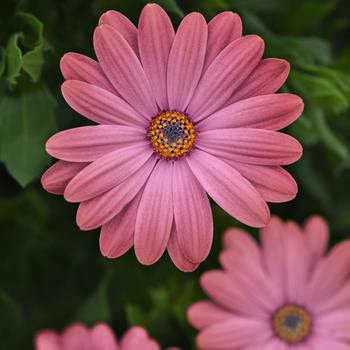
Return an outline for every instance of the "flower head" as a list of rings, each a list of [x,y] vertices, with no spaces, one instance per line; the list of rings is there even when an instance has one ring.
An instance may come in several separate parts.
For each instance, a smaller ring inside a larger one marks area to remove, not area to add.
[[[301,156],[301,146],[294,138],[277,131],[292,123],[302,113],[303,105],[301,98],[291,94],[275,94],[287,78],[289,67],[288,62],[278,59],[263,59],[264,41],[256,35],[241,36],[242,28],[239,16],[231,12],[223,12],[207,23],[200,13],[192,13],[186,16],[175,33],[170,19],[160,6],[148,3],[143,10],[137,28],[119,12],[109,11],[102,15],[94,34],[94,46],[98,61],[73,53],[66,54],[61,61],[61,70],[66,80],[62,86],[63,97],[72,108],[99,125],[81,127],[61,132],[49,139],[46,146],[47,152],[60,160],[43,175],[42,184],[48,192],[64,195],[67,201],[80,203],[76,221],[83,231],[101,227],[100,246],[103,255],[113,259],[123,254],[134,245],[137,258],[142,264],[151,264],[157,261],[166,249],[174,262],[181,270],[192,271],[207,257],[212,243],[213,225],[210,205],[207,194],[232,216],[248,225],[262,227],[268,222],[270,215],[266,202],[285,202],[295,197],[298,188],[290,174],[281,167],[294,162]]]
[[[326,253],[328,238],[328,228],[326,222],[319,217],[311,217],[302,228],[292,221],[284,223],[274,216],[268,226],[261,230],[262,248],[245,231],[238,229],[229,229],[224,235],[224,249],[220,256],[220,260],[223,270],[205,272],[201,278],[201,285],[213,301],[201,301],[191,306],[188,311],[188,317],[191,324],[200,331],[197,340],[199,348],[205,350],[221,350],[238,349],[242,350],[261,349],[267,350],[346,349],[350,348],[350,241],[345,241],[335,246],[330,252]]]

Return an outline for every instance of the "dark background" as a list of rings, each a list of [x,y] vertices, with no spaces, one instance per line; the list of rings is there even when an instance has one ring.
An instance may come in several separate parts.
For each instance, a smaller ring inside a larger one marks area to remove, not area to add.
[[[107,260],[100,255],[98,245],[98,231],[81,233],[75,224],[75,205],[67,203],[61,198],[48,194],[41,188],[39,177],[52,161],[44,152],[44,141],[56,131],[88,123],[66,105],[60,93],[61,75],[59,69],[59,59],[66,52],[73,51],[93,56],[92,34],[100,15],[108,9],[115,9],[124,13],[136,23],[144,2],[140,0],[29,0],[20,1],[2,0],[0,4],[0,282],[0,350],[32,349],[34,333],[43,328],[53,328],[60,331],[72,322],[81,321],[89,325],[99,321],[107,321],[119,335],[132,324],[143,324],[163,346],[178,345],[185,349],[194,349],[194,331],[186,324],[185,311],[190,303],[203,296],[198,285],[198,278],[203,271],[217,267],[217,256],[221,246],[222,231],[226,227],[239,224],[214,205],[215,233],[214,246],[209,257],[195,273],[185,274],[178,271],[165,255],[154,267],[144,267],[137,263],[133,250],[118,260]],[[288,59],[292,66],[291,75],[282,90],[294,92],[302,96],[306,105],[305,113],[288,131],[303,143],[305,156],[294,166],[289,168],[300,186],[298,198],[290,203],[269,206],[274,214],[301,222],[312,214],[320,214],[330,222],[333,244],[350,236],[350,112],[350,2],[346,0],[194,0],[190,1],[158,0],[167,9],[176,26],[185,13],[195,10],[204,13],[208,20],[221,11],[229,9],[237,12],[242,16],[245,33],[257,33],[266,40],[266,57],[278,57]],[[250,230],[255,237],[258,231]]]

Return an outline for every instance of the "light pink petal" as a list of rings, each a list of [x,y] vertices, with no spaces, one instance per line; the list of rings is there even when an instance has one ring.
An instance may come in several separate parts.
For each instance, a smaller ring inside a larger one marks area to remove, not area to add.
[[[218,323],[226,320],[230,318],[234,314],[218,306],[210,301],[200,301],[190,306],[190,307],[187,311],[187,317],[191,325],[197,329],[201,329],[210,325]]]
[[[173,220],[173,207],[172,188],[173,168],[172,163],[160,160],[157,164],[146,184],[139,207],[137,215],[135,231],[135,252],[138,259],[142,264],[149,265],[154,263],[160,258],[167,246],[171,231]]]
[[[143,116],[149,119],[156,115],[158,112],[157,106],[152,92],[153,90],[150,84],[139,60],[135,53],[128,43],[121,34],[109,25],[101,25],[96,28],[94,35],[94,46],[96,54],[103,70],[113,85],[124,99],[136,110]]]
[[[104,324],[96,324],[90,331],[91,348],[94,350],[119,350],[119,346],[117,344],[114,334],[112,330],[108,325]]]
[[[196,88],[201,76],[206,52],[208,32],[207,24],[203,16],[198,13],[191,13],[184,18],[177,31],[170,53],[168,65],[167,80],[168,100],[170,109],[184,112],[190,101]]]
[[[127,126],[107,125],[95,125],[93,126],[86,126],[67,130],[57,133],[48,140],[46,144],[46,151],[53,157],[67,161],[74,162],[92,162],[108,153],[112,152],[121,148],[126,147],[139,142],[145,139],[145,132],[141,129]]]
[[[104,192],[121,183],[140,168],[151,156],[153,151],[147,143],[140,143],[132,146],[109,153],[95,161],[86,167],[68,184],[64,194],[66,200],[72,202],[81,202],[92,198],[99,195]]]
[[[42,185],[44,189],[50,193],[55,194],[61,195],[64,193],[65,189],[68,184],[82,169],[88,165],[88,163],[74,163],[62,161],[58,161],[52,166],[42,175],[41,180]]]
[[[175,226],[173,223],[171,234],[168,242],[167,249],[169,255],[171,259],[177,268],[184,272],[191,272],[195,270],[199,265],[199,263],[193,263],[187,259],[185,255],[182,252],[179,245]]]
[[[204,260],[208,255],[212,244],[213,234],[213,221],[210,203],[206,193],[202,186],[198,182],[189,168],[186,162],[179,160],[174,163],[173,191],[174,213],[178,242],[183,253],[191,262],[198,263]]]
[[[287,78],[290,70],[290,66],[288,62],[282,59],[268,58],[260,61],[256,68],[252,72],[233,94],[227,102],[227,106],[235,102],[256,96],[263,95],[273,94],[283,85]]]
[[[72,325],[65,329],[65,330],[62,335],[62,339],[63,349],[66,350],[92,350],[90,345],[89,332],[87,328],[83,325],[78,323]]]
[[[35,342],[34,340],[36,350],[62,350],[62,346],[60,337],[54,332],[50,330],[41,330],[35,337]]]
[[[121,340],[120,347],[121,345],[121,350],[160,350],[159,344],[153,340],[148,337],[147,331],[140,327],[133,327],[124,334]]]
[[[298,160],[302,154],[302,147],[298,141],[289,135],[273,131],[267,130],[247,128],[233,128],[231,129],[212,130],[203,132],[198,137],[197,147],[220,158],[243,163],[274,166],[291,164]]]
[[[197,149],[190,154],[186,159],[192,171],[200,183],[211,197],[226,211],[231,215],[240,221],[248,225],[255,227],[261,227],[265,226],[269,219],[270,215],[269,210],[265,202],[261,196],[247,180],[243,177],[234,169],[219,159],[209,154]]]
[[[138,49],[137,30],[136,26],[125,16],[121,13],[113,10],[109,10],[102,15],[99,20],[99,25],[105,24],[109,25],[116,29],[125,39],[133,50],[138,56]]]
[[[166,12],[157,4],[149,4],[144,7],[140,17],[138,29],[138,39],[140,52],[141,62],[151,84],[158,104],[161,110],[168,110],[167,85],[166,81],[168,61],[170,50],[174,39],[175,33],[170,19]]]
[[[319,332],[322,332],[322,334],[338,340],[342,340],[350,342],[350,305],[348,305],[345,308],[337,310],[338,311],[328,313],[321,316],[317,317],[317,323],[316,325]]]
[[[61,71],[66,81],[67,80],[77,80],[85,82],[100,87],[113,93],[117,94],[116,90],[113,87],[105,75],[98,62],[86,56],[80,54],[74,53],[67,53],[61,58],[60,65]]]
[[[136,195],[144,185],[153,169],[157,159],[155,156],[150,157],[143,166],[124,181],[110,190],[96,197],[81,203],[77,212],[77,223],[81,230],[91,230],[103,225],[117,215]]]
[[[137,126],[144,129],[148,124],[147,120],[142,117],[128,104],[118,96],[97,86],[75,80],[70,80],[63,83],[62,88],[62,93],[67,103],[76,111],[91,120],[99,124],[119,124],[129,126]]]
[[[332,336],[314,336],[310,342],[310,346],[312,347],[312,350],[348,350],[349,348],[349,343],[336,338]]]
[[[232,161],[228,163],[239,172],[243,176],[250,181],[267,202],[274,202],[276,203],[289,201],[295,198],[298,190],[297,184],[292,176],[284,169],[278,166],[268,166],[248,164]]]
[[[275,337],[271,339],[261,347],[262,348],[258,350],[290,350],[290,346],[288,345],[283,341]],[[307,349],[310,350],[316,350],[314,349]],[[253,349],[254,348],[250,349],[253,350]]]
[[[132,201],[114,218],[107,223],[102,227],[99,242],[102,255],[108,258],[117,258],[125,253],[133,246],[136,217],[138,208],[142,194],[141,190]]]
[[[314,258],[318,258],[324,255],[327,249],[329,237],[329,228],[327,222],[322,218],[317,216],[313,216],[307,220],[304,226],[306,237],[306,243]]]
[[[284,128],[294,122],[302,113],[304,106],[303,102],[300,97],[290,94],[274,94],[269,95],[253,97],[246,100],[240,101],[222,109],[202,121],[198,126],[201,130],[205,130],[229,128],[256,128],[277,131]]]
[[[208,27],[208,40],[206,56],[204,68],[204,71],[221,51],[225,48],[232,42],[237,39],[242,35],[242,23],[240,18],[237,14],[230,11],[226,11],[221,13],[216,16],[209,22]]]
[[[195,93],[188,107],[187,112],[193,120],[197,122],[217,111],[220,107],[224,106],[225,102],[229,99],[233,92],[244,80],[256,66],[260,60],[264,50],[264,42],[258,36],[250,35],[237,39],[228,46],[217,56],[204,73],[199,83]]]

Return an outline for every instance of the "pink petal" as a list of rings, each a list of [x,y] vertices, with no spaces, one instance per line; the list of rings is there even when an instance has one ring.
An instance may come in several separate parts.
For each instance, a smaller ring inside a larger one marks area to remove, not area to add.
[[[125,126],[109,125],[96,125],[94,126],[86,126],[67,130],[57,133],[48,140],[46,144],[46,151],[53,157],[72,162],[92,162],[106,154],[141,141],[145,138],[145,131],[138,128]]]
[[[144,185],[153,169],[157,159],[154,155],[134,173],[131,175],[124,181],[110,190],[96,197],[81,203],[77,212],[77,223],[81,230],[91,230],[103,225],[117,215],[137,194]]]
[[[121,340],[121,350],[160,350],[159,344],[153,340],[149,338],[148,334],[143,328],[139,327],[133,327],[126,332],[123,336]]]
[[[283,85],[287,78],[290,70],[290,66],[288,62],[282,59],[268,58],[260,61],[258,65],[253,71],[234,93],[228,101],[226,105],[230,105],[240,100],[242,100],[256,96],[272,94],[276,92]]]
[[[231,248],[238,252],[245,253],[249,255],[253,260],[258,262],[261,257],[259,248],[255,240],[245,231],[241,229],[237,228],[228,228],[224,233],[223,240],[224,248],[230,250]]]
[[[198,122],[216,111],[225,104],[235,90],[258,64],[264,51],[264,43],[260,37],[251,35],[237,39],[233,42],[220,53],[210,65],[204,73],[199,83],[195,93],[188,107],[187,112],[194,121]]]
[[[248,181],[244,178],[234,169],[219,159],[199,150],[195,150],[186,159],[191,169],[201,184],[210,196],[226,211],[232,216],[236,218],[240,221],[248,225],[255,227],[261,227],[265,226],[269,219],[269,210],[265,202],[261,196]]]
[[[74,53],[67,53],[61,58],[60,65],[61,71],[66,81],[67,80],[77,80],[85,82],[100,87],[113,93],[117,94],[116,90],[113,87],[105,75],[98,62],[86,56],[80,54]]]
[[[133,50],[121,34],[109,25],[104,24],[97,27],[94,34],[94,45],[96,54],[103,70],[113,85],[124,99],[143,116],[149,119],[156,115],[158,112],[157,106],[152,92],[152,88],[138,58]]]
[[[276,131],[284,128],[296,120],[302,113],[304,105],[302,100],[298,96],[290,94],[276,94],[272,95],[253,97],[233,104],[220,110],[214,114],[202,121],[198,126],[201,130],[205,130],[229,128],[255,128],[266,129]]]
[[[137,33],[137,29],[133,23],[125,16],[121,13],[113,10],[109,10],[102,15],[99,20],[99,25],[106,24],[111,26],[117,30],[125,39],[133,50],[138,56],[138,46]]]
[[[95,350],[119,350],[119,346],[118,346],[113,332],[111,328],[105,324],[96,324],[90,331],[91,347]]]
[[[224,309],[209,301],[200,301],[190,306],[190,307],[187,311],[187,317],[191,325],[197,329],[201,329],[210,325],[218,323],[226,320],[230,318],[233,314]]]
[[[55,332],[48,330],[43,330],[38,333],[35,338],[35,349],[38,350],[62,350],[61,341],[60,337]]]
[[[140,17],[138,30],[138,37],[141,60],[144,69],[152,87],[158,104],[161,110],[168,110],[167,86],[166,79],[169,54],[174,39],[175,33],[170,19],[166,12],[157,4],[149,4],[144,7]]]
[[[195,263],[190,262],[182,252],[179,245],[175,226],[173,223],[171,234],[168,242],[167,249],[169,255],[171,259],[177,268],[184,272],[191,272],[195,270],[199,265],[199,263]]]
[[[48,192],[54,194],[61,195],[64,193],[65,189],[68,184],[82,169],[88,165],[88,163],[74,163],[62,161],[58,161],[52,166],[48,169],[46,171],[42,176],[41,181],[43,188]]]
[[[167,246],[171,231],[173,220],[173,206],[172,189],[173,167],[171,162],[160,160],[154,169],[145,187],[139,207],[137,215],[135,231],[135,252],[138,259],[142,264],[149,265],[157,261],[162,255]]]
[[[99,195],[124,181],[141,167],[151,156],[153,151],[147,143],[141,143],[109,153],[95,161],[82,170],[68,185],[64,194],[66,200],[72,202],[81,202],[92,198]]]
[[[232,42],[237,39],[242,35],[242,23],[240,18],[237,14],[230,11],[226,11],[221,13],[216,16],[209,22],[208,27],[208,40],[206,56],[204,68],[204,71],[221,51],[226,47]]]
[[[208,28],[204,17],[198,13],[191,13],[184,18],[178,29],[171,49],[168,64],[167,81],[168,99],[170,109],[184,112],[192,97],[201,76],[206,52],[208,32]]]
[[[250,181],[267,202],[272,202],[276,203],[289,201],[295,198],[298,190],[297,184],[292,176],[284,169],[278,166],[270,166],[254,165],[231,161],[229,164],[239,172],[243,176]]]
[[[246,128],[234,128],[230,129],[224,129],[207,131],[200,133],[198,140],[197,147],[222,159],[250,164],[267,165],[285,165],[293,163],[301,157],[302,153],[302,147],[298,141],[289,135],[269,130]]]
[[[62,337],[63,349],[76,350],[93,350],[90,345],[89,333],[87,328],[83,325],[78,323],[72,325],[65,329],[65,330],[62,335]]]
[[[130,126],[136,126],[144,128],[148,125],[148,122],[135,111],[132,107],[119,97],[99,87],[83,82],[75,80],[70,80],[63,83],[62,88],[62,93],[66,101],[74,110],[95,122],[99,124],[118,124]]]
[[[118,215],[102,227],[99,242],[102,255],[108,258],[115,258],[119,257],[128,251],[133,246],[136,217],[138,208],[142,194],[141,190],[136,196]]]
[[[174,209],[174,213],[178,242],[183,253],[191,262],[198,263],[204,260],[208,256],[212,244],[213,234],[213,222],[211,209],[209,201],[205,191],[194,176],[188,166],[186,162],[179,160],[174,163],[173,191]]]
[[[304,228],[306,235],[306,243],[314,258],[318,258],[324,255],[327,249],[329,237],[329,228],[327,222],[322,218],[317,216],[313,216],[306,221]]]
[[[312,346],[312,350],[348,350],[349,346],[348,342],[344,342],[340,339],[335,338],[332,336],[326,337],[328,336],[314,336],[310,342],[310,346]]]

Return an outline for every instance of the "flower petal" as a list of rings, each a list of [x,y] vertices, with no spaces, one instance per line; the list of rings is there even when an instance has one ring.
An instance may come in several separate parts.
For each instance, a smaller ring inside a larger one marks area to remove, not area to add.
[[[177,31],[170,53],[168,64],[167,81],[168,99],[170,109],[176,110],[184,112],[190,101],[201,77],[206,51],[208,32],[207,24],[203,16],[198,13],[191,13],[184,18]]]
[[[208,27],[208,40],[206,56],[204,67],[204,71],[221,51],[226,47],[232,42],[237,39],[242,35],[242,23],[240,18],[237,14],[230,11],[226,11],[221,13],[216,16],[209,22]]]
[[[264,42],[260,37],[253,35],[249,35],[240,38],[234,41],[221,52],[210,65],[204,73],[199,83],[195,93],[188,107],[187,112],[193,120],[197,122],[217,111],[220,107],[224,106],[225,102],[230,98],[233,92],[244,80],[258,64],[264,51]]]
[[[276,131],[284,128],[294,122],[302,113],[304,106],[303,102],[300,97],[290,94],[275,94],[269,95],[254,97],[233,104],[220,110],[202,121],[198,126],[201,130],[205,130],[229,128],[238,128],[243,127],[265,129]]]
[[[118,94],[109,81],[105,75],[103,71],[98,62],[86,56],[80,54],[74,53],[67,53],[61,58],[60,65],[61,71],[63,75],[66,80],[77,80],[85,82],[100,87],[113,93]]]
[[[274,166],[291,164],[298,160],[302,154],[302,147],[298,141],[289,135],[273,131],[261,129],[243,128],[233,128],[231,129],[224,129],[207,131],[200,133],[200,142],[197,143],[197,147],[220,158],[243,163]]]
[[[45,190],[50,193],[59,195],[63,195],[65,189],[68,184],[82,169],[88,165],[88,163],[74,163],[63,161],[58,161],[52,166],[42,175],[41,180],[42,185]]]
[[[258,65],[254,70],[233,94],[226,104],[230,105],[240,100],[242,100],[256,96],[263,95],[273,94],[283,85],[287,78],[290,70],[290,66],[288,62],[282,59],[268,58],[260,61]]]
[[[122,337],[120,345],[122,350],[156,350],[160,350],[159,344],[153,340],[149,338],[148,334],[143,328],[139,327],[133,327],[126,332]]]
[[[135,53],[121,34],[109,25],[101,25],[96,28],[94,35],[94,45],[96,54],[103,70],[113,85],[124,99],[143,116],[149,119],[158,114],[158,109],[153,95],[151,86],[139,60]]]
[[[325,254],[327,249],[329,237],[329,228],[327,222],[323,218],[316,216],[312,216],[305,222],[304,228],[306,235],[306,243],[311,251],[313,258],[319,258]]]
[[[175,33],[170,19],[166,12],[157,4],[149,4],[144,7],[140,17],[138,29],[138,40],[142,65],[152,86],[157,102],[161,110],[166,110],[169,108],[167,94],[167,81],[166,83],[168,61],[170,50],[174,39]]]
[[[83,325],[78,323],[76,323],[66,328],[62,335],[62,344],[63,344],[62,348],[65,349],[78,350],[82,350],[89,349],[90,338],[88,329]]]
[[[70,80],[63,83],[62,88],[62,93],[66,101],[74,110],[95,122],[99,124],[118,124],[130,126],[136,126],[144,128],[147,126],[147,120],[142,117],[128,104],[123,100],[114,94],[97,86],[75,80]]]
[[[217,158],[199,150],[195,150],[186,158],[191,169],[198,180],[210,196],[226,211],[231,215],[240,221],[248,225],[255,227],[262,227],[266,225],[270,217],[269,209],[261,196],[248,181],[235,170],[226,163]]]
[[[46,151],[53,157],[67,161],[74,162],[92,162],[106,154],[141,141],[145,138],[145,131],[139,128],[125,126],[109,125],[97,125],[93,126],[86,126],[67,130],[57,133],[48,140],[46,144]]]
[[[233,249],[237,252],[244,253],[248,254],[254,261],[258,262],[261,257],[259,248],[256,242],[245,230],[237,228],[229,228],[224,232],[223,239],[224,249],[227,250]]]
[[[43,330],[38,333],[35,338],[35,349],[38,350],[62,350],[61,341],[60,337],[54,332],[50,330]]]
[[[131,175],[139,169],[151,156],[153,151],[147,143],[140,143],[133,146],[128,147],[109,153],[95,161],[82,170],[68,185],[64,194],[66,200],[72,202],[81,202],[95,197],[126,180]]]
[[[157,261],[162,255],[167,246],[171,231],[173,220],[173,207],[172,188],[173,168],[172,163],[160,160],[157,164],[149,178],[144,190],[137,215],[135,231],[135,252],[138,259],[142,264],[149,265]]]
[[[97,324],[90,330],[91,348],[91,349],[106,350],[118,350],[120,349],[118,345],[117,344],[114,334],[110,327],[105,324],[99,323],[101,324]]]
[[[198,263],[204,260],[208,256],[212,244],[213,234],[213,221],[211,209],[209,201],[205,191],[194,176],[188,166],[186,162],[179,160],[174,163],[173,191],[174,209],[174,213],[178,242],[183,253],[191,262]]]

